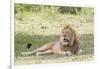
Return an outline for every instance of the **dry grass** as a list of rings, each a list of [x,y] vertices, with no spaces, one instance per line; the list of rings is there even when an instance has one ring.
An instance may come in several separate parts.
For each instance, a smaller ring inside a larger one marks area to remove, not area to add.
[[[16,57],[15,60],[15,65],[24,65],[37,64],[44,64],[57,63],[62,63],[71,62],[75,62],[88,61],[92,61],[94,59],[93,56],[94,55],[87,55],[89,56],[85,55],[81,55],[75,56],[76,55],[72,56],[59,56],[50,55],[46,56],[28,56],[24,57],[26,56],[22,57]]]

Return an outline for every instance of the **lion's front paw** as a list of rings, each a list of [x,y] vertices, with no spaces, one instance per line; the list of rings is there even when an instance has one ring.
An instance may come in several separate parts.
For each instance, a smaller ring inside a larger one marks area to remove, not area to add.
[[[70,51],[66,51],[66,55],[69,56],[73,55],[72,54]]]
[[[77,55],[83,54],[84,52],[81,48],[77,53]]]

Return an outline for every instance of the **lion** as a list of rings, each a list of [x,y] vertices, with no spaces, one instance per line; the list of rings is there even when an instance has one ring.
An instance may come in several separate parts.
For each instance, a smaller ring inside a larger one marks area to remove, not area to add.
[[[62,30],[58,41],[56,42],[54,42],[48,43],[33,51],[29,52],[25,53],[27,52],[23,52],[22,54],[27,54],[25,55],[30,54],[36,54],[36,56],[48,54],[56,54],[60,55],[69,56],[73,54],[77,54],[77,55],[82,53],[83,52],[79,47],[79,38],[77,36],[76,32],[68,25],[66,26],[62,29]]]

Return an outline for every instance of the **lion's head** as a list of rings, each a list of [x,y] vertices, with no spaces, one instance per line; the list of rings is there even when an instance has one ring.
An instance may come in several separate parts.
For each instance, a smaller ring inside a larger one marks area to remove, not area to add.
[[[73,46],[73,45],[76,41],[77,39],[75,31],[68,25],[66,27],[65,26],[61,32],[60,39],[60,43],[65,46]]]

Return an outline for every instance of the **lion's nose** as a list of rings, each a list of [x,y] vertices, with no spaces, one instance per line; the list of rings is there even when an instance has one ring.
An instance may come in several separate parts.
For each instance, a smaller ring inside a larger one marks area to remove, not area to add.
[[[63,35],[63,37],[66,37],[66,35]]]

